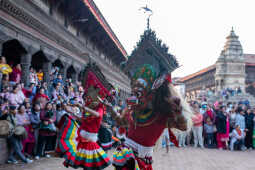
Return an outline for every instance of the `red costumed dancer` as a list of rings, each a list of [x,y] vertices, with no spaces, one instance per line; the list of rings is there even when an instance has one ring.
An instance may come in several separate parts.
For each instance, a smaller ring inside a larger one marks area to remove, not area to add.
[[[129,106],[120,114],[113,110],[108,101],[104,101],[105,105],[107,105],[111,111],[113,117],[119,125],[124,127],[128,126],[128,132],[124,144],[114,152],[113,163],[117,170],[132,170],[136,169],[147,170],[152,170],[152,160],[153,148],[165,128],[177,128],[183,130],[187,130],[187,122],[188,118],[183,114],[181,106],[183,102],[176,93],[171,84],[171,80],[170,73],[179,66],[174,56],[167,53],[166,46],[157,43],[159,40],[155,37],[155,33],[149,29],[146,30],[137,47],[129,58],[124,69],[129,72],[132,78],[131,84],[133,97],[129,98],[128,101]],[[172,135],[170,139],[175,139]]]
[[[85,81],[84,85],[85,87],[85,99],[86,103],[85,106],[79,106],[83,111],[82,117],[78,117],[74,115],[62,117],[62,119],[59,124],[61,136],[60,137],[58,150],[62,155],[65,159],[64,165],[68,167],[70,166],[74,168],[83,168],[86,170],[98,170],[103,169],[110,165],[110,160],[107,156],[103,149],[97,144],[98,137],[98,133],[105,109],[105,108],[99,101],[98,97],[104,98],[105,96],[109,95],[109,90],[104,86],[104,82],[102,82],[102,75],[99,79],[97,76],[99,70],[93,71],[89,65],[86,70]],[[74,116],[80,123],[80,127],[71,117]]]

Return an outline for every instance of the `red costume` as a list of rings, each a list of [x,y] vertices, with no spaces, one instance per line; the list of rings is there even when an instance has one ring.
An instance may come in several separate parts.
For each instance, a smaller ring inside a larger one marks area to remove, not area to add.
[[[128,108],[124,111],[125,117],[119,119],[120,124],[123,120],[127,120],[128,130],[124,144],[115,151],[113,157],[113,165],[119,170],[132,170],[136,169],[145,170],[152,170],[152,162],[153,148],[166,127],[182,127],[179,129],[185,129],[186,125],[186,121],[181,112],[181,104],[179,99],[173,97],[171,90],[172,86],[168,85],[171,83],[171,78],[170,73],[178,67],[178,63],[175,58],[175,57],[168,53],[165,45],[161,45],[155,35],[155,32],[148,28],[143,34],[136,48],[132,53],[124,67],[125,71],[129,72],[132,78],[132,82],[131,83],[133,96],[128,99]],[[174,141],[177,145],[177,142],[170,130],[170,139]]]
[[[105,97],[110,92],[104,86],[102,81],[97,76],[98,72],[94,72],[90,65],[89,65],[85,71],[86,75],[84,84],[85,88],[86,100],[86,106],[95,111],[100,115],[94,116],[87,112],[83,113],[82,117],[81,126],[77,125],[76,121],[71,118],[71,116],[63,116],[59,124],[61,137],[60,135],[58,150],[62,155],[65,159],[64,165],[68,167],[70,166],[74,168],[83,168],[87,170],[92,170],[96,169],[98,170],[103,169],[110,165],[110,160],[105,153],[101,147],[97,144],[98,136],[98,131],[100,127],[102,120],[105,108],[102,104],[99,103],[95,105],[94,104],[97,100],[97,96]]]

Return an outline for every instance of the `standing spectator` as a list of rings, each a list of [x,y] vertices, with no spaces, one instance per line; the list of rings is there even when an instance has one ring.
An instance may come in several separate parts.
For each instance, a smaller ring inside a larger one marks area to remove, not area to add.
[[[43,82],[41,87],[44,88],[44,94],[50,98],[51,98],[50,93],[47,82]]]
[[[224,149],[227,149],[228,143],[227,143],[229,139],[229,119],[226,112],[226,106],[221,106],[219,111],[216,117],[216,123],[217,133],[216,138],[218,147],[221,151],[224,147]]]
[[[251,109],[248,109],[245,115],[245,120],[246,132],[245,145],[247,148],[247,149],[251,148],[252,150],[253,146],[253,131],[254,125],[253,118],[254,120],[254,115]]]
[[[245,134],[243,130],[241,130],[239,125],[235,125],[235,128],[232,133],[231,137],[230,146],[230,150],[243,150]]]
[[[38,78],[36,72],[33,67],[30,67],[30,71],[29,75],[30,85],[32,83],[36,85],[38,85]]]
[[[245,131],[246,128],[245,123],[244,111],[243,110],[241,107],[238,107],[237,111],[236,120],[236,125],[239,125],[240,129],[244,131]]]
[[[45,109],[41,111],[40,118],[41,121],[39,131],[38,144],[37,149],[37,153],[35,158],[38,159],[43,156],[50,157],[50,155],[46,154],[45,153],[45,149],[51,147],[49,146],[52,142],[52,137],[56,135],[56,128],[54,124],[54,123],[56,120],[56,116],[54,112],[52,110],[52,104],[48,102],[45,107]]]
[[[195,114],[192,119],[193,123],[193,128],[192,128],[194,139],[194,145],[196,148],[199,142],[200,147],[203,148],[204,148],[203,141],[203,135],[202,137],[203,129],[202,125],[203,123],[203,115],[200,113],[198,104],[195,104],[194,107],[194,112]]]
[[[253,112],[254,116],[253,123],[254,123],[253,134],[253,148],[255,148],[255,112]]]
[[[30,116],[29,114],[31,124],[34,132],[35,141],[34,152],[36,155],[36,150],[38,142],[39,131],[40,123],[41,123],[40,116],[41,109],[40,107],[40,103],[34,103],[32,109]]]
[[[21,79],[21,65],[19,64],[17,64],[13,69],[12,73],[10,75],[10,83],[13,85],[19,83],[20,83]]]
[[[235,110],[233,109],[229,111],[230,117],[230,131],[231,133],[234,128],[236,124],[236,115],[237,115]]]
[[[17,121],[17,125],[23,126],[26,130],[27,134],[27,138],[25,138],[22,142],[23,148],[22,152],[25,153],[29,154],[31,156],[33,154],[34,144],[35,142],[33,130],[31,125],[30,118],[28,114],[24,105],[20,105],[18,109],[18,114],[16,115]]]
[[[240,85],[237,89],[237,95],[240,95],[242,92]]]
[[[215,127],[213,123],[211,118],[209,117],[207,117],[207,118],[204,125],[205,134],[207,147],[209,148],[213,148],[214,146],[214,134],[215,130],[214,132]]]
[[[44,73],[43,73],[42,69],[38,69],[40,70],[36,73],[39,81],[40,82],[44,81],[43,80]]]

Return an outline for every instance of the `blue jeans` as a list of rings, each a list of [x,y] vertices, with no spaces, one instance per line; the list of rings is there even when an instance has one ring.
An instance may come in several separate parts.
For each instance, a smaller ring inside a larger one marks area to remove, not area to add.
[[[206,136],[206,140],[208,148],[213,148],[214,146],[214,133],[207,133]]]
[[[26,163],[27,161],[27,160],[23,153],[22,152],[22,144],[21,140],[16,137],[13,134],[12,136],[8,138],[8,143],[10,146],[10,153],[8,159],[8,160],[12,161],[16,161],[15,160],[14,154],[16,154],[22,161]]]

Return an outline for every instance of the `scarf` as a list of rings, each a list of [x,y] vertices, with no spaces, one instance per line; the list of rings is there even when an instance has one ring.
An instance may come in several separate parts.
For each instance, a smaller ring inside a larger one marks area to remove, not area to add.
[[[34,101],[35,101],[39,98],[41,98],[39,97],[46,98],[49,102],[49,97],[47,95],[43,94],[37,93],[33,100]]]
[[[239,129],[236,130],[239,136],[243,135],[242,134],[241,130]]]
[[[209,116],[212,121],[213,119],[213,113],[211,109],[209,110],[206,111],[206,112],[208,116]]]

